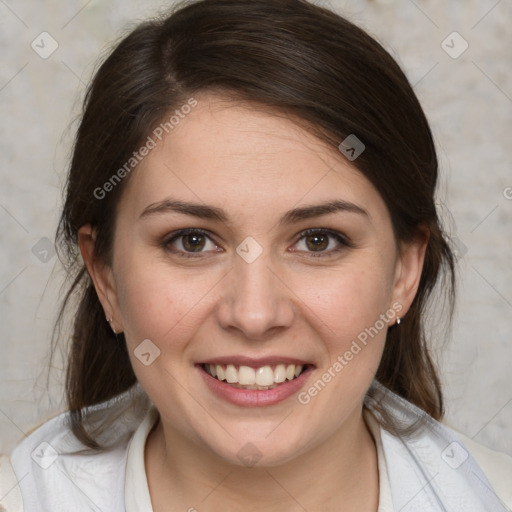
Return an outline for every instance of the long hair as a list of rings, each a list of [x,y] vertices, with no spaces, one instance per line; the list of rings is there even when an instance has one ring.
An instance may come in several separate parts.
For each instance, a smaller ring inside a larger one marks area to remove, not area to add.
[[[389,328],[382,361],[376,375],[378,381],[439,420],[443,414],[443,400],[440,383],[429,349],[425,326],[426,305],[437,283],[442,282],[453,312],[455,285],[454,258],[439,221],[434,200],[438,175],[438,162],[430,128],[416,96],[404,73],[386,50],[367,33],[339,15],[303,0],[201,0],[185,3],[168,15],[141,23],[118,44],[99,67],[86,94],[67,179],[65,203],[57,232],[58,249],[72,279],[60,311],[58,323],[69,309],[74,318],[66,386],[66,393],[74,434],[88,447],[97,448],[98,444],[86,426],[84,410],[128,390],[136,381],[123,338],[117,340],[105,320],[103,310],[79,253],[77,235],[80,226],[91,224],[97,231],[95,256],[110,265],[117,204],[130,177],[126,175],[108,194],[97,193],[125,165],[158,125],[196,93],[213,91],[296,118],[303,127],[335,148],[350,134],[355,134],[367,148],[352,164],[377,188],[390,213],[396,240],[411,241],[423,225],[431,231],[419,288],[411,307],[402,322]]]

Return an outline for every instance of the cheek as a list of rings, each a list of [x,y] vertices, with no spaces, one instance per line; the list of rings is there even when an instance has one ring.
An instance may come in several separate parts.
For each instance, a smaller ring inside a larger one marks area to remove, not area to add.
[[[166,350],[176,350],[181,346],[180,340],[184,338],[184,331],[189,332],[197,322],[197,315],[201,315],[207,303],[207,292],[215,286],[213,276],[177,272],[164,262],[156,261],[148,261],[144,258],[133,257],[122,262],[116,275],[117,296],[126,339],[129,346],[133,348],[144,339],[150,339],[162,349],[165,345]],[[173,344],[165,344],[163,340],[173,339]]]
[[[297,397],[299,403],[306,407],[313,407],[318,411],[329,411],[333,421],[339,426],[349,412],[361,402],[379,366],[385,344],[388,325],[393,322],[396,313],[392,306],[391,299],[392,281],[385,276],[383,267],[376,262],[373,267],[369,266],[362,270],[348,269],[329,279],[320,280],[304,300],[310,310],[308,318],[315,319],[316,331],[321,333],[323,344],[328,354],[322,360],[322,366],[315,377]]]
[[[381,314],[385,314],[391,307],[392,288],[389,274],[378,261],[373,264],[364,266],[354,265],[324,276],[309,287],[303,300],[314,315],[324,324],[331,350],[339,351],[349,342],[367,329],[375,325]],[[382,331],[381,321],[378,325]]]
[[[207,293],[214,286],[206,276],[193,278],[170,271],[168,267],[162,268],[154,263],[150,265],[133,265],[123,279],[119,278],[118,299],[125,337],[132,366],[139,382],[156,404],[173,404],[177,410],[182,410],[183,406],[179,399],[180,387],[171,376],[179,377],[179,381],[184,384],[189,377],[188,368],[182,363],[189,359],[188,353],[190,342],[194,339],[208,308]]]
[[[198,303],[201,296],[200,290],[192,291],[189,286],[184,286],[175,280],[152,282],[148,280],[138,281],[134,278],[125,288],[119,301],[123,320],[123,326],[128,344],[132,346],[141,340],[149,338],[160,347],[164,339],[172,338],[176,340],[180,339],[179,333],[192,321],[194,314],[194,304],[196,304],[196,314],[201,307]]]

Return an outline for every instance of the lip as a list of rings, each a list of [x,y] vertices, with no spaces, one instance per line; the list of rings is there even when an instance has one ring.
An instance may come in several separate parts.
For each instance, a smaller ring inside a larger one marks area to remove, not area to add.
[[[234,405],[246,407],[258,407],[274,405],[285,400],[300,390],[305,384],[315,367],[309,364],[300,376],[290,381],[286,381],[275,388],[266,390],[249,390],[236,388],[223,381],[220,381],[212,376],[203,369],[202,364],[197,364],[196,368],[200,374],[210,391],[218,397]],[[272,359],[264,359],[258,360],[250,359],[257,366],[247,364],[247,357],[243,363],[236,362],[245,358],[234,358],[229,360],[231,364],[241,364],[254,367],[264,366],[266,364],[275,364],[268,362]],[[227,364],[218,362],[226,358],[217,358],[203,364]],[[287,357],[277,361],[282,363],[290,361]],[[260,363],[264,360],[264,364]],[[291,362],[287,364],[295,364]],[[299,362],[297,364],[303,364]]]

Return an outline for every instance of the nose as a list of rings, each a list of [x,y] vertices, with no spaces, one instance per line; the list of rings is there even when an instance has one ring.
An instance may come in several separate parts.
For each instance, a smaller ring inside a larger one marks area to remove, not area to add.
[[[217,319],[223,329],[240,332],[246,339],[257,340],[265,340],[270,335],[274,335],[292,325],[295,313],[292,291],[271,267],[269,260],[263,252],[255,261],[248,263],[240,257],[235,256],[234,267],[222,282],[221,299],[217,309]]]

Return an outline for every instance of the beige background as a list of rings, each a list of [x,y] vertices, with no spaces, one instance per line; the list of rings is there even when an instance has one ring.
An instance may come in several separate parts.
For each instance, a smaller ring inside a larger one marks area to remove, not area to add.
[[[448,411],[447,420],[476,441],[512,454],[512,279],[511,260],[512,238],[512,28],[512,2],[491,0],[380,0],[317,2],[331,6],[365,27],[387,47],[407,71],[432,124],[442,164],[441,203],[443,214],[458,248],[460,268],[460,298],[451,339],[440,353]],[[47,239],[53,239],[61,198],[61,189],[82,93],[100,53],[134,23],[170,4],[162,1],[80,0],[0,0],[0,106],[2,114],[0,145],[2,159],[0,188],[0,452],[9,452],[28,430],[61,408],[62,361],[56,358],[52,373],[47,372],[51,330],[60,294],[59,285],[63,272]],[[45,60],[30,47],[46,30],[58,44],[57,50]],[[453,58],[444,51],[441,42],[453,54],[463,49],[464,42],[458,35],[447,37],[456,30],[470,46],[459,58]]]

